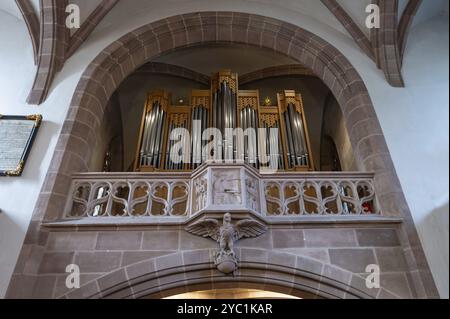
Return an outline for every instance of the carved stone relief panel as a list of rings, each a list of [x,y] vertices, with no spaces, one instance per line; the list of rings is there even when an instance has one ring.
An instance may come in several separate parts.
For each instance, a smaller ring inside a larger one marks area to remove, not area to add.
[[[213,170],[212,179],[213,177],[213,205],[243,205],[242,196],[241,173],[240,169],[231,169],[227,170]]]
[[[251,175],[246,173],[245,177],[245,181],[246,201],[246,206],[247,208],[255,211],[258,212],[260,211],[259,184],[259,180]]]
[[[208,183],[207,174],[205,174],[201,176],[194,180],[194,199],[193,204],[194,212],[198,212],[204,209],[207,205]]]

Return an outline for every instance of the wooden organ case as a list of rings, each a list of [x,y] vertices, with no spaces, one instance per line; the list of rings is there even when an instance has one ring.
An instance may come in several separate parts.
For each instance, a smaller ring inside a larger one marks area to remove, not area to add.
[[[227,69],[213,75],[210,90],[192,90],[189,106],[172,105],[170,93],[161,89],[149,93],[143,112],[135,163],[135,170],[143,172],[160,171],[190,171],[195,169],[213,156],[214,160],[243,161],[257,169],[263,166],[262,158],[276,159],[276,169],[287,171],[314,171],[314,165],[307,123],[301,95],[291,90],[286,90],[277,95],[277,105],[270,105],[269,100],[262,104],[258,90],[239,90],[237,74]],[[173,161],[175,141],[170,137],[173,131],[180,128],[189,131],[189,136],[178,135],[188,140],[189,148],[180,160]],[[206,131],[212,127],[220,132],[222,136],[216,143],[215,154],[209,152],[207,146],[213,139]],[[246,133],[243,139],[227,136],[226,132],[240,127]],[[272,134],[273,129],[277,131],[276,135]]]

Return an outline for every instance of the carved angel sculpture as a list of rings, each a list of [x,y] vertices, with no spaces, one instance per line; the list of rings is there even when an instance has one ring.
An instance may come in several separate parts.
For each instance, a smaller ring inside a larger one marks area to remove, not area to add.
[[[267,229],[266,226],[256,221],[249,219],[242,220],[233,225],[231,222],[231,213],[226,213],[223,218],[223,223],[221,226],[218,221],[214,219],[206,219],[198,222],[187,227],[186,231],[199,236],[205,237],[209,237],[218,242],[220,246],[220,250],[216,258],[217,260],[227,256],[237,259],[234,250],[234,243],[241,238],[248,238],[257,237],[265,233]]]

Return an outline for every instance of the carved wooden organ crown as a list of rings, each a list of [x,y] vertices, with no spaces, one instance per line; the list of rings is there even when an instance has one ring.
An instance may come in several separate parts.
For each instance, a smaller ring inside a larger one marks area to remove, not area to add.
[[[187,171],[195,169],[208,160],[245,162],[257,168],[276,163],[276,169],[283,170],[309,171],[314,169],[309,136],[301,95],[294,91],[288,90],[278,94],[277,105],[272,106],[268,98],[262,106],[258,90],[239,90],[237,74],[225,70],[213,75],[211,83],[211,90],[192,90],[189,106],[171,105],[171,95],[163,90],[152,91],[148,96],[143,114],[137,150],[135,167],[136,171]],[[238,135],[226,134],[240,127],[244,133],[242,138]],[[184,140],[186,146],[183,153],[176,146],[179,140]],[[220,135],[212,135],[211,127]]]

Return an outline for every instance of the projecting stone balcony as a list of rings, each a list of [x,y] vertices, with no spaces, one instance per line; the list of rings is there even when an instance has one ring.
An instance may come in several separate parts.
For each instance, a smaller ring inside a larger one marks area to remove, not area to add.
[[[374,186],[372,173],[346,172],[327,173],[323,172],[280,172],[272,174],[265,174],[245,164],[207,163],[193,172],[135,173],[80,173],[73,176],[70,196],[65,209],[64,220],[55,224],[64,225],[102,225],[183,224],[201,216],[229,212],[233,213],[237,216],[250,214],[268,223],[301,223],[381,221],[393,221],[383,217],[378,204]]]

